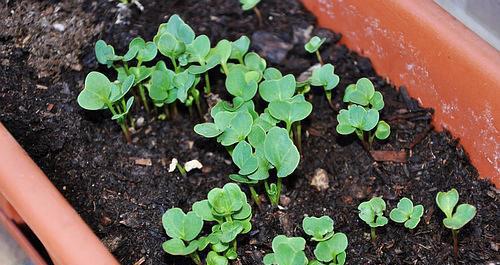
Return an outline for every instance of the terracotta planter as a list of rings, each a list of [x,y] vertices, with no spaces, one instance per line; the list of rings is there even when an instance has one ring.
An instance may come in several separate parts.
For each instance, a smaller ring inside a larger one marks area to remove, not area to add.
[[[7,200],[0,204],[3,209],[8,209],[6,201],[14,208],[9,210],[9,215],[18,221],[22,218],[44,245],[55,264],[64,265],[68,264],[75,265],[112,265],[118,263],[94,234],[33,161],[9,133],[0,122],[0,195]]]
[[[302,0],[305,6],[318,17],[318,22],[322,26],[343,34],[341,41],[350,48],[370,58],[378,73],[389,78],[392,84],[406,86],[412,96],[420,100],[422,105],[436,109],[434,119],[435,127],[450,130],[454,136],[460,138],[460,142],[464,147],[482,178],[490,179],[496,186],[500,187],[500,107],[500,53],[454,18],[431,0],[414,1],[406,0],[388,0],[382,1],[368,0]]]

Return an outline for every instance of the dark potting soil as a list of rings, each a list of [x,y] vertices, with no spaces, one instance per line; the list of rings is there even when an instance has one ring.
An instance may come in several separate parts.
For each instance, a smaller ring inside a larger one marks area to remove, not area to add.
[[[361,77],[369,77],[384,96],[386,104],[381,117],[390,123],[392,130],[389,140],[375,143],[374,149],[407,151],[411,154],[405,163],[375,162],[354,137],[339,136],[336,132],[336,112],[329,107],[320,91],[314,91],[308,97],[314,107],[313,113],[303,125],[303,150],[301,162],[295,173],[286,179],[282,209],[265,208],[260,211],[254,207],[253,230],[239,239],[239,259],[233,264],[260,264],[264,254],[271,251],[271,241],[275,235],[304,236],[301,227],[302,217],[328,215],[335,220],[335,230],[346,233],[349,239],[348,264],[499,264],[498,239],[499,193],[490,183],[478,179],[478,175],[458,141],[445,132],[435,132],[430,125],[432,111],[421,107],[405,93],[404,87],[398,90],[373,70],[370,60],[351,51],[337,43],[341,36],[315,27],[315,18],[295,0],[267,0],[258,5],[265,22],[260,27],[253,12],[241,12],[237,0],[173,0],[142,1],[144,12],[132,7],[129,15],[116,9],[116,2],[99,1],[12,1],[0,4],[2,28],[0,32],[0,120],[12,133],[122,264],[190,264],[190,260],[168,256],[160,247],[167,238],[161,225],[161,214],[173,206],[188,210],[193,202],[206,198],[207,191],[228,182],[227,176],[236,170],[229,157],[213,140],[204,139],[193,132],[193,126],[202,119],[188,114],[184,109],[174,121],[158,121],[153,114],[147,114],[137,104],[133,114],[140,122],[132,144],[125,144],[119,128],[106,112],[86,112],[77,105],[76,98],[83,85],[85,74],[92,70],[109,71],[96,63],[92,45],[101,37],[122,53],[131,39],[138,35],[150,40],[161,23],[166,21],[171,14],[178,13],[200,34],[207,34],[214,42],[222,38],[233,40],[242,35],[252,37],[252,46],[283,72],[298,75],[317,62],[315,57],[304,53],[303,42],[316,33],[328,38],[321,51],[323,58],[334,65],[341,81],[334,94],[335,108],[345,107],[341,99],[346,86]],[[358,218],[357,205],[373,196],[383,196],[391,210],[403,195],[425,206],[425,212],[420,225],[412,232],[393,222],[377,230],[379,237],[375,243],[369,241],[369,227]],[[460,191],[460,201],[475,205],[478,211],[476,217],[459,232],[459,260],[452,256],[451,232],[442,226],[443,215],[434,202],[436,193],[453,187]],[[205,166],[183,178],[178,172],[168,173],[167,169],[172,157],[182,162],[197,158]],[[310,184],[313,177],[321,168],[327,173],[329,188],[319,191]],[[212,79],[218,92],[223,88],[223,81],[214,71]],[[124,24],[115,24],[118,12]],[[306,251],[312,258],[312,247]]]

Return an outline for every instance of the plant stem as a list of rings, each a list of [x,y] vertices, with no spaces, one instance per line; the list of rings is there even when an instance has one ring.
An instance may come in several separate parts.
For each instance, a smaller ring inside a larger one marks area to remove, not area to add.
[[[126,139],[127,143],[131,143],[131,139],[129,131],[124,121],[117,120],[123,132]],[[111,102],[106,102],[106,104],[108,108],[111,112],[113,116],[117,114],[117,113],[114,108]]]
[[[320,54],[319,50],[316,50],[316,56],[318,60],[321,65],[324,65],[324,62]]]
[[[125,62],[123,64],[125,71],[125,73],[128,75],[126,76],[130,75],[128,64],[129,63]]]
[[[193,261],[194,262],[196,263],[194,264],[201,265],[202,265],[202,262],[200,257],[199,256],[197,251],[194,252],[189,255],[190,257]]]
[[[174,67],[175,73],[178,73],[178,69],[179,71],[178,66],[176,60],[173,58],[169,57],[170,61],[171,59],[172,64]]]
[[[375,241],[377,237],[376,233],[376,229],[373,227],[371,227],[371,240],[374,241]]]
[[[332,98],[331,91],[325,91],[325,95],[329,104],[330,108],[331,107],[334,111],[335,109],[332,102]]]
[[[165,105],[163,106],[164,112],[166,119],[170,119],[170,112],[168,108],[168,105]]]
[[[261,206],[261,202],[258,194],[253,186],[249,186],[250,192],[253,199],[256,204],[260,209]]]
[[[299,121],[295,123],[295,131],[296,143],[300,154],[301,153],[302,153],[301,136],[301,122]]]
[[[205,72],[205,91],[204,91],[207,95],[211,93],[211,88],[208,72]]]
[[[253,9],[253,10],[255,13],[257,17],[259,23],[259,27],[262,27],[263,26],[263,22],[262,15],[259,9],[255,6]]]
[[[282,178],[279,178],[278,176],[277,183],[277,188],[276,205],[278,205],[280,198],[282,190]]]
[[[229,70],[226,63],[221,63],[221,65],[223,69],[225,75],[227,76],[229,72]]]
[[[200,102],[199,95],[198,96],[194,96],[194,100],[196,107],[198,113],[201,119],[203,116],[203,115]]]
[[[178,163],[177,162],[176,166],[179,171],[184,178],[187,174],[187,173],[183,166]]]
[[[171,109],[172,119],[176,119],[178,115],[178,111],[176,102],[178,101],[175,101],[170,105]]]
[[[139,84],[139,91],[141,99],[147,113],[151,112],[150,111],[149,106],[147,102],[147,97],[146,99],[144,87],[142,84]]]
[[[454,251],[454,255],[456,259],[458,256],[458,230],[452,229],[453,243]]]

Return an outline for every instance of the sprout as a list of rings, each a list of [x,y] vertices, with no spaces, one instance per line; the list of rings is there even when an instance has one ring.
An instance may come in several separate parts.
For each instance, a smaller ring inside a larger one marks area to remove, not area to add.
[[[263,263],[266,265],[305,265],[309,262],[304,252],[306,240],[300,237],[287,237],[283,235],[278,235],[273,239],[272,244],[273,253],[267,254],[264,256]]]
[[[366,78],[361,78],[354,84],[348,86],[344,96],[344,102],[351,103],[347,109],[342,109],[337,116],[338,125],[337,125],[336,129],[339,134],[346,135],[355,132],[358,137],[362,142],[365,148],[370,150],[375,137],[381,140],[388,138],[390,134],[390,126],[385,121],[379,120],[379,112],[384,106],[383,98],[381,92],[375,92],[374,87],[370,80]],[[375,128],[375,132],[371,131]]]
[[[172,238],[163,244],[163,248],[168,254],[175,255],[190,256],[196,264],[203,264],[198,253],[210,247],[211,250],[206,257],[206,263],[217,265],[228,264],[229,260],[237,259],[236,242],[237,235],[248,233],[252,227],[250,221],[252,216],[251,207],[247,202],[246,197],[237,184],[229,183],[222,188],[216,188],[211,190],[208,194],[208,199],[196,202],[192,205],[192,212],[185,214],[180,209],[176,208],[170,209],[164,214],[162,219],[164,228],[168,236]],[[211,229],[211,233],[205,236],[199,236],[204,222],[215,222]]]
[[[163,226],[167,234],[171,239],[162,244],[164,251],[172,255],[190,256],[191,258],[196,264],[201,265],[202,263],[198,254],[197,251],[199,247],[199,241],[195,240],[200,233],[203,227],[203,219],[194,212],[188,212],[186,215],[180,208],[173,208],[166,211],[162,217]]]
[[[347,236],[343,233],[335,233],[330,239],[318,243],[314,251],[314,254],[317,260],[323,262],[334,265],[341,265],[345,264],[346,258],[346,250],[348,245],[348,241]],[[318,262],[317,264],[322,264]]]
[[[386,208],[386,204],[384,200],[380,197],[374,197],[368,201],[362,203],[358,206],[359,214],[359,218],[368,224],[371,228],[371,239],[374,240],[377,238],[375,228],[384,226],[388,223],[388,219],[383,215]]]
[[[242,4],[242,9],[245,11],[252,9],[255,13],[257,17],[259,22],[259,26],[261,26],[263,25],[262,16],[260,10],[255,6],[262,0],[240,0],[241,6]]]
[[[115,55],[115,52],[113,47],[102,40],[98,40],[95,45],[95,53],[97,61],[101,64],[104,64],[108,66],[108,68],[112,66],[115,61],[119,61],[123,58],[120,56]]]
[[[404,197],[398,202],[397,207],[390,212],[390,219],[398,223],[404,223],[405,228],[414,229],[418,224],[422,216],[424,211],[424,206],[420,205],[413,206],[413,202],[408,198]]]
[[[109,79],[103,74],[95,71],[88,74],[85,80],[85,87],[80,93],[77,99],[78,104],[83,108],[87,110],[94,110],[109,109],[113,115],[112,119],[117,121],[121,127],[127,141],[127,143],[131,141],[128,128],[126,122],[126,117],[132,106],[134,101],[132,97],[125,101],[124,97],[130,89],[134,81],[134,76],[132,75],[128,76],[126,80],[122,83],[111,83]]]
[[[327,99],[330,106],[333,107],[331,96],[331,92],[338,84],[340,80],[339,76],[334,73],[334,66],[330,64],[327,64],[313,70],[312,75],[310,79],[311,85],[316,86],[323,86],[325,93]]]
[[[457,238],[459,230],[460,229],[474,218],[476,214],[476,208],[469,204],[461,204],[455,209],[459,199],[459,195],[457,190],[454,188],[447,192],[438,192],[436,198],[436,202],[439,208],[444,212],[446,217],[443,221],[444,226],[452,230],[452,233],[454,245],[454,254],[456,258],[458,255],[458,238]]]
[[[311,53],[315,53],[320,64],[322,65],[325,63],[324,62],[319,52],[319,49],[326,39],[325,38],[321,38],[317,36],[315,36],[309,40],[310,41],[306,43],[304,47],[307,52]]]
[[[305,233],[311,236],[313,241],[320,241],[318,242],[324,241],[330,239],[333,235],[334,221],[328,216],[323,216],[319,218],[315,217],[305,217],[303,220],[302,226]]]
[[[314,252],[315,259],[309,261],[304,252],[306,242],[304,238],[300,237],[288,237],[281,235],[276,236],[273,240],[272,245],[273,252],[264,256],[263,264],[290,265],[304,264],[313,265],[321,265],[323,261],[328,264],[342,265],[345,264],[347,247],[348,243],[347,236],[343,233],[333,233],[333,220],[327,216],[323,216],[319,218],[315,217],[305,217],[303,221],[303,228],[306,233],[312,237],[312,241],[320,242],[316,246]]]
[[[246,54],[248,51],[250,44],[250,39],[246,36],[241,36],[238,40],[234,41],[231,43],[232,47],[231,50],[230,59],[235,59],[239,61],[239,63],[243,65],[244,63],[243,59]]]

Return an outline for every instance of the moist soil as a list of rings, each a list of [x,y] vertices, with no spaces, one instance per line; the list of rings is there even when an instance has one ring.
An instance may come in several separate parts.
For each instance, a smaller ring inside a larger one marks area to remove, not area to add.
[[[316,27],[315,18],[296,1],[266,0],[259,4],[264,24],[259,25],[253,12],[242,12],[236,0],[171,0],[143,1],[144,11],[140,12],[136,6],[120,12],[114,1],[4,1],[0,6],[2,29],[0,33],[0,121],[5,125],[122,264],[190,264],[189,260],[170,256],[163,252],[160,244],[168,239],[161,225],[161,215],[172,206],[188,210],[193,202],[205,198],[210,189],[222,186],[236,169],[226,152],[213,140],[204,139],[194,133],[193,126],[204,119],[182,109],[176,119],[165,121],[158,120],[155,113],[146,113],[137,103],[133,112],[138,123],[132,144],[125,144],[120,129],[106,112],[87,112],[78,107],[76,98],[83,85],[85,74],[92,70],[109,71],[96,63],[92,46],[100,37],[113,45],[119,54],[123,54],[131,38],[139,35],[151,40],[159,24],[166,21],[171,14],[178,13],[200,34],[208,34],[213,43],[225,37],[231,41],[244,34],[252,38],[252,47],[283,72],[299,75],[317,62],[315,57],[304,52],[303,43],[314,34],[328,38],[321,51],[325,61],[333,64],[341,81],[334,94],[335,110],[343,107],[342,96],[346,86],[361,77],[369,77],[387,102],[380,116],[391,124],[392,132],[388,140],[375,143],[374,150],[408,151],[409,156],[406,162],[375,162],[355,137],[340,136],[336,132],[336,111],[329,107],[321,92],[315,90],[307,96],[315,108],[304,124],[301,163],[293,175],[287,178],[280,208],[254,208],[253,230],[239,239],[239,259],[232,264],[260,264],[264,254],[271,252],[271,242],[275,235],[305,236],[301,228],[302,217],[328,215],[335,220],[335,230],[346,233],[349,239],[348,264],[500,264],[498,248],[499,193],[490,183],[478,179],[478,175],[458,141],[448,133],[434,131],[431,124],[432,110],[422,107],[408,96],[404,87],[396,88],[375,72],[369,60],[339,44],[340,35]],[[412,231],[392,222],[377,231],[379,237],[373,244],[369,239],[369,227],[358,218],[357,205],[373,196],[383,196],[391,210],[404,195],[425,206],[425,212],[420,225]],[[433,201],[437,192],[448,190],[453,187],[460,192],[460,202],[474,204],[478,211],[476,217],[459,232],[459,259],[453,258],[451,232],[442,226],[443,215]],[[178,172],[168,173],[168,165],[173,157],[182,162],[197,159],[205,166],[183,178]],[[319,191],[311,183],[312,177],[319,172],[326,172],[328,188]],[[211,74],[216,92],[225,97],[222,91],[224,81],[215,71]],[[307,255],[312,258],[312,248],[307,248]]]

